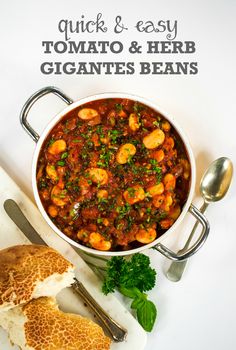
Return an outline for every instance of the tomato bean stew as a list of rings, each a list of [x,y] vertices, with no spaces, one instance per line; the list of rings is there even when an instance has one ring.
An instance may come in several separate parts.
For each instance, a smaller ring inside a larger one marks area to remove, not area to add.
[[[37,181],[39,194],[44,208],[55,225],[66,235],[75,241],[81,244],[97,250],[110,251],[128,250],[150,243],[169,229],[180,214],[183,206],[187,199],[190,185],[190,165],[184,145],[178,133],[164,117],[154,110],[144,104],[128,99],[111,98],[93,101],[80,106],[71,111],[52,129],[43,146],[39,158],[37,168]]]

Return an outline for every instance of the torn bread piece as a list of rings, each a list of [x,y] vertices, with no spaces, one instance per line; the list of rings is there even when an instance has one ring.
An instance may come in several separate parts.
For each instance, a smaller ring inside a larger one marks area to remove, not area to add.
[[[0,313],[0,324],[4,329],[8,331],[10,340],[17,345],[23,350],[106,350],[110,349],[111,340],[105,336],[101,327],[92,321],[79,315],[65,313],[59,310],[55,298],[50,297],[43,297],[33,300],[26,304],[12,309],[5,312]]]
[[[56,296],[62,289],[71,285],[74,280],[74,266],[59,253],[50,247],[38,245],[20,245],[16,246],[13,246],[0,251],[0,313],[19,305],[26,303],[32,299],[44,296]]]

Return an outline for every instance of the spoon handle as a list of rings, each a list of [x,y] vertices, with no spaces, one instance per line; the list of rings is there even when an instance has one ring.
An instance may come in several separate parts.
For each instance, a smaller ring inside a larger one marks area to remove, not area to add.
[[[175,282],[179,281],[181,278],[185,269],[185,267],[187,263],[187,259],[182,261],[177,262],[175,261],[171,263],[169,268],[166,273],[167,278],[172,281]],[[178,254],[180,254],[184,253],[186,249],[188,249],[189,246],[193,238],[195,232],[198,226],[198,225],[199,222],[197,220],[184,246],[181,250],[178,251]],[[204,202],[200,209],[199,209],[201,213],[204,213],[207,208],[209,204],[210,203]]]

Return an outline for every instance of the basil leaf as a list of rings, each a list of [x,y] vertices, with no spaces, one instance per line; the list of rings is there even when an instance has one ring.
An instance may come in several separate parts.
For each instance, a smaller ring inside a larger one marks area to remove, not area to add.
[[[141,324],[145,331],[150,332],[151,332],[155,322],[157,314],[157,311],[155,305],[151,301],[147,300],[142,304],[140,306],[137,310],[137,317],[140,324]]]
[[[136,297],[131,304],[131,308],[134,309],[138,309],[142,307],[145,302],[145,299],[138,297]]]
[[[128,288],[121,286],[119,289],[120,293],[121,293],[126,296],[130,298],[135,299],[137,297],[143,296],[142,295],[142,294],[139,290],[139,289],[135,287],[133,288]]]

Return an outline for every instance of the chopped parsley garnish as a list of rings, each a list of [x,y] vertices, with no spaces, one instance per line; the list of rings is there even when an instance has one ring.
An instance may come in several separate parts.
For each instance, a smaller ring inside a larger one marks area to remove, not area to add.
[[[132,140],[129,142],[136,146],[140,143],[139,142],[138,140]]]
[[[65,186],[67,188],[65,189],[70,189],[72,185],[72,182],[70,181],[68,181]]]
[[[65,188],[64,190],[63,190],[57,195],[54,196],[57,197],[58,197],[62,199],[66,197],[67,191]]]
[[[127,203],[123,206],[118,206],[117,205],[116,210],[119,214],[119,218],[124,218],[129,212],[131,208],[131,205]]]
[[[61,156],[61,159],[66,159],[68,156],[68,152],[63,152]]]
[[[88,154],[84,152],[82,152],[81,155],[82,159],[86,159],[88,156]]]
[[[102,146],[101,151],[99,158],[100,158],[99,162],[97,162],[97,165],[99,165],[103,167],[107,167],[109,166],[109,162],[112,155],[113,154],[112,151],[108,150],[107,151],[105,147],[103,147]]]
[[[123,132],[119,130],[109,130],[108,132],[108,136],[113,144],[116,143],[117,143],[117,141],[118,137],[122,136]]]
[[[158,164],[157,160],[153,159],[150,159],[150,164],[152,164],[152,171],[156,171],[155,172],[157,176],[157,182],[159,183],[161,181],[162,173],[162,168],[158,166]]]
[[[56,140],[53,138],[51,138],[48,143],[48,146],[51,146]]]
[[[119,103],[116,103],[115,106],[116,111],[119,112],[123,110],[123,105]]]
[[[137,102],[136,101],[133,107],[134,112],[138,114],[139,116],[140,112],[144,109],[144,106],[143,106]]]
[[[65,178],[67,181],[70,177],[70,171],[67,170],[65,174]]]
[[[78,192],[79,192],[80,189],[78,185],[74,185],[73,187],[73,191]]]
[[[94,144],[93,143],[92,141],[89,141],[85,144],[89,147],[87,148],[92,148]]]
[[[97,162],[97,166],[102,167],[106,167],[106,166],[103,162],[99,161]]]
[[[82,133],[80,134],[83,138],[88,139],[90,135],[88,134]]]
[[[135,195],[135,189],[131,187],[130,186],[127,190],[129,194],[130,197],[134,197]]]
[[[127,231],[129,231],[131,229],[134,219],[130,216],[129,215],[127,219],[128,221]]]
[[[149,163],[150,161],[150,164],[155,165],[159,164],[158,163],[156,159],[150,159]]]
[[[82,142],[82,141],[83,140],[76,139],[72,140],[73,143],[77,143]]]
[[[40,178],[39,183],[39,188],[40,190],[48,187],[48,185],[44,178]]]
[[[61,160],[59,161],[57,161],[57,165],[60,166],[64,166],[65,164],[65,162]]]
[[[98,197],[98,202],[101,203],[108,203],[108,199],[100,197],[99,199]]]
[[[154,121],[153,124],[155,126],[159,127],[160,125],[158,121]]]
[[[104,134],[103,129],[101,125],[98,125],[96,130],[97,134],[99,134],[102,139],[104,136]]]

